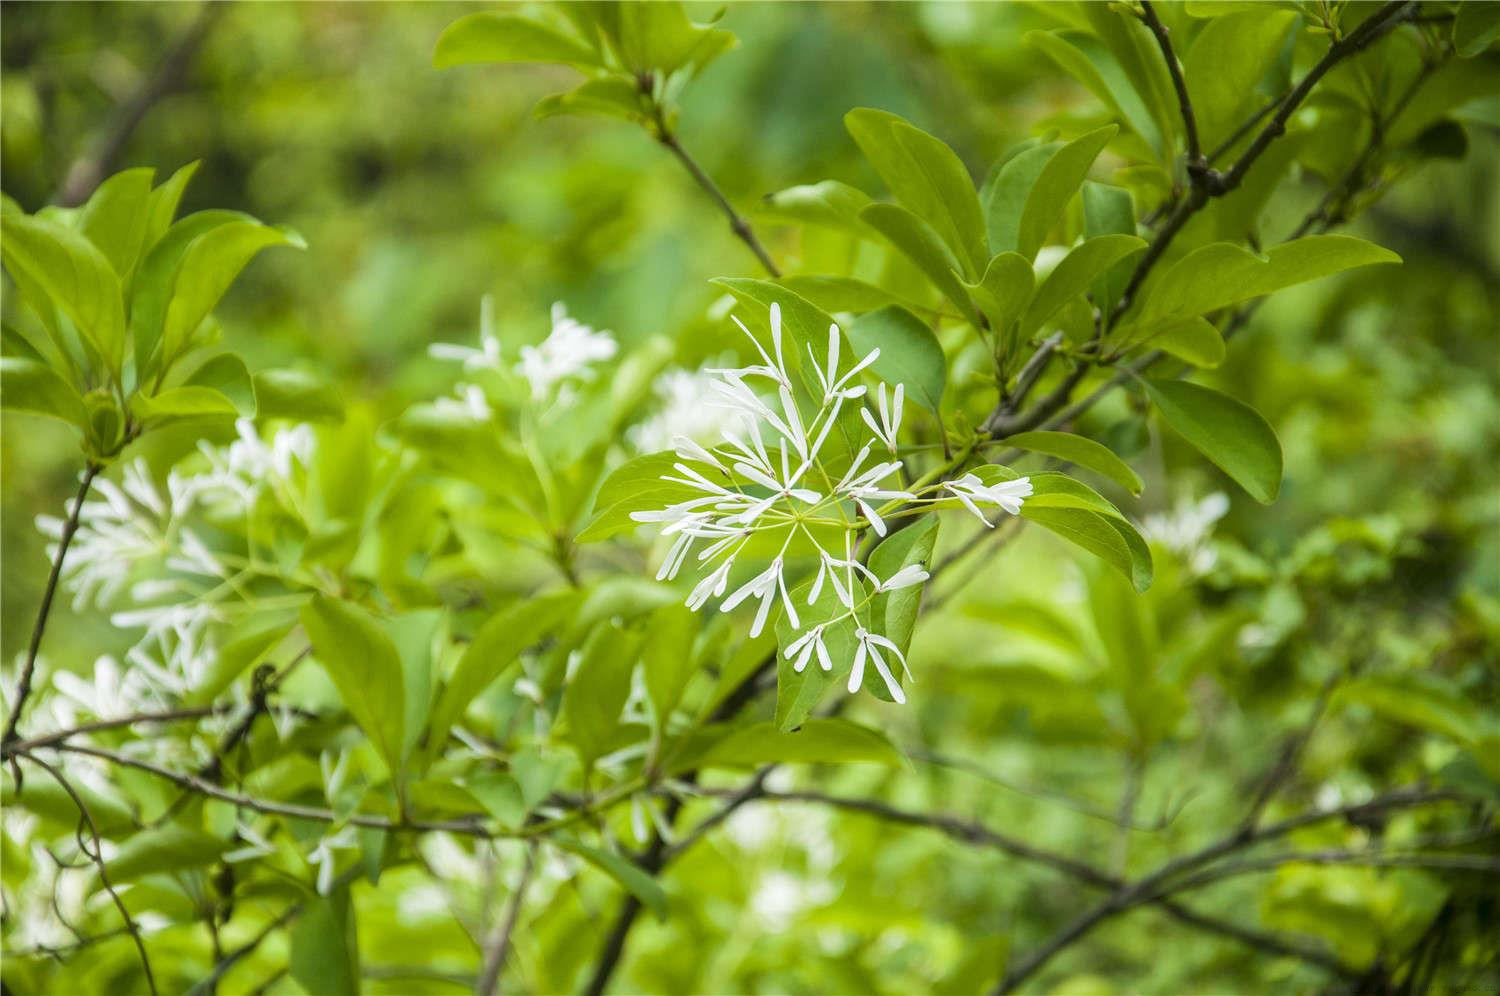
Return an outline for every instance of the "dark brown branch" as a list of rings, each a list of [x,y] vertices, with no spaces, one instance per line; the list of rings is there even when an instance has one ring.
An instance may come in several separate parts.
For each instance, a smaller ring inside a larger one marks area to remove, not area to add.
[[[36,661],[69,546],[79,526],[83,506],[93,481],[103,469],[102,465],[90,461],[86,466],[60,535],[57,552],[53,561],[34,623],[18,685],[0,742],[9,745],[18,738],[17,728],[32,687]],[[23,785],[19,767],[11,760],[18,793]]]
[[[1187,169],[1194,183],[1199,183],[1206,167],[1201,150],[1197,124],[1190,96],[1181,66],[1170,41],[1170,32],[1161,21],[1150,0],[1141,0],[1142,13],[1146,24],[1155,38],[1172,81],[1178,100],[1185,133],[1187,152]]]
[[[15,740],[0,747],[0,756],[9,757],[13,754],[24,754],[34,749],[52,746],[80,735],[142,724],[155,724],[203,718],[219,713],[228,711],[231,707],[224,705],[211,705],[198,707],[187,707],[152,713],[139,713],[127,716],[103,719],[23,740]]]
[[[78,809],[81,821],[87,826],[93,842],[93,850],[83,849],[97,869],[101,883],[113,901],[137,950],[149,991],[154,996],[158,991],[150,962],[139,927],[120,897],[110,879],[108,869],[102,853],[102,841],[96,824],[85,802],[66,777],[53,766],[32,755],[26,755],[27,760],[38,765],[54,779],[70,798]]]
[[[67,170],[64,181],[54,199],[60,206],[71,207],[83,203],[105,177],[114,171],[130,137],[149,111],[164,97],[180,88],[193,60],[225,5],[217,0],[210,0],[201,7],[195,19],[152,74],[131,97],[118,107],[114,118],[105,129],[92,151],[76,159]]]

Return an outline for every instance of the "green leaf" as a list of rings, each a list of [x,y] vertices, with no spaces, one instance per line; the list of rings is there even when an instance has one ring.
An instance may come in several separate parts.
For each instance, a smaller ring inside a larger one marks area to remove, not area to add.
[[[1006,445],[1029,451],[1054,456],[1093,471],[1116,482],[1132,494],[1139,495],[1143,487],[1141,479],[1128,465],[1105,446],[1089,438],[1072,433],[1038,430],[1015,435],[1002,440]]]
[[[631,674],[635,665],[641,639],[639,634],[622,631],[606,620],[596,628],[582,648],[580,659],[564,691],[561,710],[570,740],[584,765],[589,767],[612,747],[621,722],[621,712],[630,690]]]
[[[43,307],[49,302],[68,316],[113,373],[118,374],[123,358],[125,342],[125,321],[120,281],[106,256],[82,234],[52,221],[26,215],[8,204],[0,216],[0,253],[5,265],[30,296],[32,287],[46,296],[48,302],[33,301],[34,306]]]
[[[1143,554],[1149,565],[1149,551],[1134,549],[1131,540],[1134,530],[1128,523],[1090,508],[1078,499],[1067,496],[1050,496],[1028,499],[1022,506],[1022,517],[1035,522],[1096,556],[1131,581],[1139,592],[1150,587],[1150,574],[1141,568]]]
[[[1165,154],[1165,144],[1162,129],[1151,109],[1132,85],[1111,53],[1094,38],[1070,32],[1066,38],[1052,33],[1033,31],[1024,36],[1025,43],[1039,50],[1103,102],[1117,118],[1124,122],[1159,154]]]
[[[1026,197],[1025,204],[1017,222],[1014,242],[995,247],[997,251],[1013,248],[1028,259],[1033,260],[1075,193],[1079,190],[1094,160],[1118,130],[1113,124],[1088,133],[1066,144],[1048,159]]]
[[[941,346],[929,326],[910,312],[898,306],[890,306],[861,316],[852,323],[848,331],[849,340],[861,357],[877,347],[881,353],[870,369],[886,382],[905,384],[906,395],[934,412],[938,411],[946,383],[946,362]]]
[[[1147,380],[1147,390],[1162,417],[1190,443],[1224,471],[1258,501],[1269,504],[1279,492],[1282,470],[1282,451],[1274,431],[1253,408],[1209,388],[1179,380]]]
[[[172,420],[200,418],[237,418],[240,413],[233,400],[212,387],[184,385],[167,389],[153,395],[138,394],[131,397],[131,407],[137,417],[150,424],[157,425]]]
[[[249,418],[257,414],[256,394],[253,380],[243,360],[235,354],[224,353],[208,359],[185,381],[186,385],[210,388],[229,399],[239,416]]]
[[[696,660],[693,653],[699,622],[695,614],[679,603],[655,609],[646,629],[642,649],[642,660],[645,683],[659,729],[663,728],[681,700],[682,693],[696,669]]]
[[[621,55],[629,68],[635,72],[650,71],[665,77],[686,66],[696,73],[719,56],[733,48],[737,41],[732,32],[693,22],[679,2],[617,4],[611,12],[614,16],[615,38]]]
[[[1343,686],[1338,694],[1342,701],[1362,704],[1387,720],[1451,738],[1462,743],[1472,743],[1480,731],[1480,715],[1473,702],[1466,700],[1462,692],[1451,683],[1431,674],[1413,672],[1397,674],[1367,674],[1354,679]]]
[[[1167,325],[1141,339],[1137,345],[1149,345],[1198,367],[1213,368],[1221,364],[1226,354],[1226,343],[1215,326],[1204,318],[1197,317]]]
[[[403,756],[409,755],[426,725],[433,699],[433,669],[434,647],[439,628],[445,619],[442,609],[423,609],[404,613],[380,620],[381,626],[396,648],[403,676],[404,719]]]
[[[1083,294],[1104,277],[1117,262],[1132,257],[1145,249],[1146,241],[1132,235],[1103,235],[1090,239],[1075,247],[1058,263],[1034,294],[1021,320],[1020,335],[1023,340],[1031,337],[1069,301]]]
[[[665,892],[658,880],[619,854],[592,847],[566,835],[557,835],[551,838],[557,846],[586,860],[607,874],[657,916],[659,920],[665,921],[668,913],[668,904]]]
[[[673,468],[680,458],[669,451],[635,457],[618,467],[604,481],[595,500],[593,517],[576,538],[577,543],[595,542],[635,529],[641,524],[631,518],[632,513],[660,509],[703,493],[687,485],[664,480],[663,475],[682,476]],[[701,468],[705,474],[712,474],[712,468]]]
[[[935,231],[918,216],[898,205],[877,203],[866,207],[860,214],[861,220],[880,233],[888,242],[909,259],[958,310],[960,314],[977,327],[982,321],[960,278],[961,269]]]
[[[880,578],[887,579],[905,567],[918,564],[929,568],[938,533],[939,521],[936,515],[930,513],[920,517],[909,526],[886,536],[872,551],[868,566]],[[876,594],[871,603],[871,620],[878,624],[879,631],[904,651],[909,648],[925,585],[913,585],[892,591]],[[871,688],[880,698],[885,698],[883,684],[872,684]]]
[[[1009,334],[1012,324],[1018,321],[1034,290],[1035,272],[1029,260],[1017,253],[1008,251],[995,256],[990,262],[979,285],[970,285],[970,289],[983,312],[988,316],[991,328],[1006,337],[1006,347],[1012,346],[1015,337]]]
[[[167,310],[174,291],[174,282],[183,257],[196,239],[215,228],[236,222],[253,225],[258,223],[250,216],[236,211],[210,210],[188,215],[170,226],[152,246],[139,266],[130,290],[129,327],[134,346],[138,381],[145,381],[154,368],[153,359],[159,360],[156,351],[160,343]]]
[[[945,143],[891,113],[869,108],[857,108],[844,115],[846,128],[896,198],[918,217],[929,223],[956,256],[967,276],[976,279],[988,258],[982,213],[972,180],[960,159]]]
[[[212,228],[191,241],[176,270],[161,332],[163,357],[170,358],[189,341],[191,335],[209,314],[242,270],[256,254],[268,247],[282,245],[304,248],[306,244],[294,233],[257,222],[231,221]]]
[[[466,711],[470,703],[494,681],[511,670],[522,652],[539,641],[562,623],[577,606],[580,596],[575,592],[564,592],[520,600],[492,615],[476,633],[463,653],[439,696],[431,717],[431,740],[435,747],[443,742],[452,726]]]
[[[715,743],[690,765],[701,767],[754,767],[774,763],[876,763],[894,767],[904,767],[905,760],[885,735],[873,729],[840,719],[807,719],[796,732],[781,732],[770,722],[752,724],[737,728]]]
[[[847,233],[862,238],[871,238],[875,235],[860,219],[860,212],[873,202],[863,191],[835,180],[825,180],[814,184],[797,186],[768,195],[758,213],[769,220],[809,224]]]
[[[75,388],[43,363],[36,360],[12,356],[0,357],[0,404],[5,410],[22,411],[56,418],[82,429],[87,426],[88,418],[81,396]]]
[[[1462,58],[1472,58],[1484,52],[1500,35],[1500,4],[1470,1],[1458,4],[1452,28],[1453,45]]]
[[[397,648],[376,619],[357,606],[316,594],[302,609],[302,621],[317,658],[334,683],[346,708],[377,749],[393,777],[400,771],[405,728],[405,681]]]
[[[1030,193],[1047,164],[1062,147],[1062,143],[1030,144],[1014,150],[994,168],[984,187],[983,206],[990,249],[998,257],[1016,253],[1020,220]],[[1029,268],[1030,259],[1024,259]]]
[[[330,384],[302,371],[290,369],[271,369],[254,372],[252,380],[257,401],[258,416],[262,419],[280,418],[298,421],[325,422],[338,422],[344,417],[344,405],[336,389]]]
[[[153,216],[152,185],[154,170],[147,168],[139,168],[116,173],[99,185],[86,203],[78,210],[77,227],[106,257],[123,285],[127,285],[145,247]]]
[[[329,896],[312,895],[304,900],[302,912],[292,924],[288,966],[290,977],[308,993],[320,996],[359,996],[361,978],[356,923],[356,911],[347,887],[340,887]]]
[[[1106,235],[1137,235],[1134,204],[1130,190],[1086,180],[1081,189],[1085,238],[1090,240]],[[1114,265],[1105,276],[1098,280],[1093,289],[1096,304],[1105,315],[1110,312],[1130,279],[1132,265],[1122,261]]]
[[[936,319],[941,312],[931,307],[911,300],[884,288],[856,278],[831,275],[795,275],[778,280],[781,285],[830,315],[841,312],[859,314],[894,305],[900,306],[916,313]]]
[[[157,873],[206,867],[217,861],[228,848],[226,842],[201,831],[173,824],[140,831],[125,840],[107,865],[111,882],[117,885]]]
[[[63,787],[49,776],[39,772],[37,777],[28,777],[24,782],[22,791],[17,794],[13,778],[0,779],[0,801],[6,809],[29,812],[50,821],[70,832],[79,826],[80,814],[77,804]],[[84,784],[75,784],[74,789],[82,799],[100,833],[106,836],[126,836],[138,831],[137,822],[128,804],[114,794],[116,790],[111,786],[107,795]]]
[[[1288,33],[1298,16],[1295,11],[1259,9],[1214,18],[1199,31],[1185,55],[1183,68],[1204,154],[1217,148],[1255,108],[1257,102],[1265,102],[1256,89],[1278,59]]]
[[[278,621],[268,625],[262,622],[255,628],[235,636],[217,650],[210,665],[187,695],[186,705],[205,705],[214,701],[237,677],[279,643],[293,625],[289,618],[286,622]]]
[[[200,166],[200,161],[195,160],[184,165],[152,192],[148,225],[141,252],[146,255],[171,227],[185,190]]]
[[[585,67],[599,66],[599,56],[593,49],[539,22],[513,14],[474,13],[461,18],[449,25],[439,37],[433,56],[433,67],[440,69],[475,63],[559,63]]]
[[[1202,314],[1277,290],[1361,266],[1400,262],[1400,257],[1388,250],[1358,238],[1340,235],[1312,235],[1274,247],[1262,257],[1230,243],[1213,243],[1188,253],[1155,281],[1138,324],[1149,329]]]
[[[597,116],[614,118],[636,122],[648,122],[650,113],[649,100],[634,83],[622,77],[609,76],[588,80],[571,91],[545,97],[534,107],[534,116],[542,119],[562,115]]]

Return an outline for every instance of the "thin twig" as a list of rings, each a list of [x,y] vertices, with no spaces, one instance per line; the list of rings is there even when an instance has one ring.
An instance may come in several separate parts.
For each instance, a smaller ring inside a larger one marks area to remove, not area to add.
[[[150,713],[137,713],[132,715],[99,720],[22,740],[18,739],[0,746],[0,756],[9,757],[13,754],[23,754],[39,748],[52,746],[77,736],[141,724],[156,724],[204,718],[211,715],[228,711],[233,707],[226,705],[209,705],[197,707],[185,707]]]
[[[1142,13],[1146,24],[1155,38],[1172,81],[1178,100],[1186,138],[1188,171],[1195,184],[1206,166],[1201,151],[1197,124],[1190,96],[1179,61],[1170,42],[1170,33],[1157,14],[1150,0],[1141,0]]]
[[[1240,833],[1248,835],[1253,832],[1263,813],[1287,779],[1293,775],[1298,765],[1301,755],[1323,715],[1333,691],[1341,675],[1336,671],[1324,681],[1315,700],[1309,718],[1284,745],[1276,764],[1262,782],[1240,826]]]
[[[59,537],[58,548],[52,564],[35,620],[18,685],[0,743],[7,745],[18,738],[17,728],[32,687],[36,662],[69,545],[79,526],[83,506],[93,481],[104,467],[90,460],[86,466],[76,493]],[[11,760],[18,793],[23,785],[19,767]]]
[[[524,863],[520,877],[512,893],[504,916],[485,945],[482,967],[474,988],[476,996],[493,996],[497,992],[499,979],[511,941],[512,935],[518,922],[525,894],[529,887],[535,864],[537,845],[531,842],[526,848]]]
[[[27,760],[38,765],[53,778],[72,800],[80,814],[80,818],[87,826],[93,841],[93,851],[84,851],[97,868],[100,880],[121,916],[137,950],[149,991],[154,996],[158,991],[150,962],[139,927],[120,897],[110,879],[106,863],[103,858],[101,837],[96,824],[85,802],[67,778],[53,766],[33,755],[26,755]]]

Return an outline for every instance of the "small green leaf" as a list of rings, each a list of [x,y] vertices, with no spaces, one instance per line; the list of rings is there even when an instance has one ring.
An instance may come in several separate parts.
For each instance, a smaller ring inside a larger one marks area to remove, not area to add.
[[[1161,415],[1181,435],[1260,502],[1271,503],[1279,492],[1282,470],[1282,451],[1274,431],[1253,408],[1209,388],[1179,380],[1147,380],[1147,390]]]
[[[1014,245],[997,246],[996,250],[1013,248],[1032,261],[1074,194],[1078,191],[1095,159],[1118,129],[1108,124],[1066,144],[1048,159],[1026,197],[1024,208],[1018,220]]]
[[[397,648],[374,617],[354,605],[316,594],[302,609],[302,621],[317,658],[333,682],[352,717],[371,740],[393,776],[400,772],[405,720],[405,681]]]
[[[434,650],[439,628],[445,620],[442,609],[424,609],[404,613],[380,620],[380,624],[396,648],[403,675],[404,725],[403,756],[410,754],[427,723],[433,699],[433,666]]]
[[[861,316],[852,323],[848,331],[849,340],[861,357],[878,347],[880,355],[870,369],[888,383],[904,383],[907,396],[935,412],[939,409],[946,382],[946,361],[940,344],[928,325],[905,309],[897,306],[890,306]]]
[[[344,417],[344,405],[336,389],[330,384],[302,371],[290,369],[269,369],[255,372],[252,377],[257,403],[258,416],[262,419],[280,418],[298,421],[337,422]]]
[[[154,395],[136,394],[131,399],[131,406],[135,414],[144,421],[156,425],[172,420],[200,418],[237,418],[240,413],[234,402],[220,391],[210,387],[185,385],[166,389]]]
[[[561,712],[567,726],[568,737],[585,766],[590,766],[613,746],[615,735],[621,723],[621,712],[630,691],[631,675],[635,665],[641,639],[640,634],[624,632],[606,620],[596,628],[582,648],[580,658],[564,691]]]
[[[1106,235],[1137,235],[1134,204],[1130,190],[1086,180],[1081,189],[1085,238],[1090,240]],[[1108,273],[1097,281],[1093,289],[1096,304],[1105,315],[1109,313],[1127,285],[1133,267],[1129,262],[1121,261],[1112,266]]]
[[[201,831],[174,824],[170,824],[153,829],[142,830],[125,840],[107,865],[111,882],[117,885],[156,873],[206,867],[216,862],[228,848],[226,842]]]
[[[862,191],[838,181],[826,180],[815,184],[796,186],[768,195],[759,213],[768,220],[809,224],[844,232],[862,238],[872,238],[875,234],[860,220],[859,213],[873,201]]]
[[[691,764],[701,767],[722,767],[743,768],[775,763],[876,763],[894,767],[904,767],[905,760],[885,735],[875,730],[841,719],[808,719],[796,732],[779,732],[773,723],[757,723],[737,728],[715,743]]]
[[[780,284],[828,314],[843,313],[861,314],[896,304],[918,314],[936,319],[940,312],[929,306],[911,300],[884,288],[856,278],[832,275],[796,275],[782,278]]]
[[[152,221],[152,183],[154,171],[148,168],[137,168],[114,174],[99,185],[86,203],[79,209],[77,227],[106,257],[123,285],[127,285],[144,249]]]
[[[610,76],[588,80],[571,91],[545,97],[533,108],[536,118],[547,118],[562,115],[597,116],[640,122],[649,121],[649,97],[642,94],[638,86],[623,77]]]
[[[660,920],[665,921],[668,913],[668,904],[665,892],[658,880],[619,854],[592,847],[566,835],[556,835],[550,839],[559,847],[583,858],[607,874],[657,916]]]
[[[857,646],[856,631],[858,623],[841,602],[833,585],[826,580],[815,603],[807,603],[813,580],[809,579],[792,590],[791,597],[799,609],[800,627],[793,627],[789,618],[784,612],[776,623],[778,683],[775,716],[775,728],[783,733],[792,731],[803,725],[831,686],[850,671]],[[788,658],[786,650],[803,634],[817,625],[823,625],[822,640],[829,659],[830,669],[824,672],[815,645],[802,670],[795,670],[800,653]],[[857,605],[868,597],[868,586],[860,576],[852,575],[853,598]]]
[[[969,287],[981,309],[989,318],[991,328],[1006,337],[1007,348],[1011,347],[1016,336],[1011,335],[1011,326],[1018,321],[1034,290],[1035,272],[1029,260],[1017,253],[1008,251],[995,256],[990,262],[980,283]]]
[[[36,360],[13,356],[0,357],[0,404],[5,410],[22,411],[56,418],[82,429],[87,426],[88,418],[81,396],[75,388],[43,363]]]
[[[249,418],[257,414],[256,394],[253,380],[243,360],[235,354],[224,353],[208,359],[185,381],[185,385],[211,388],[230,400],[239,416]]]
[[[461,18],[449,25],[440,36],[434,51],[433,66],[439,69],[473,63],[559,63],[587,67],[599,66],[599,56],[593,49],[542,23],[514,14],[474,13]]]
[[[861,211],[860,219],[879,232],[888,242],[909,259],[958,310],[960,314],[977,327],[983,322],[960,277],[961,269],[937,234],[927,223],[907,209],[894,204],[872,204]]]
[[[305,992],[319,996],[358,996],[361,989],[361,978],[355,908],[347,886],[336,889],[330,896],[313,895],[304,900],[302,912],[292,924],[288,968],[291,977]]]
[[[259,251],[272,246],[285,245],[303,249],[305,245],[295,233],[256,222],[231,221],[214,227],[194,239],[183,254],[176,270],[161,332],[163,357],[170,358],[189,341],[191,335],[213,309],[241,271]]]
[[[674,468],[679,459],[672,451],[635,457],[623,464],[610,474],[601,486],[595,501],[593,517],[575,540],[580,543],[596,542],[636,528],[641,524],[630,517],[632,513],[658,509],[702,494],[691,486],[662,479],[664,475],[681,476]],[[704,468],[704,473],[712,473],[711,468]]]
[[[887,536],[872,551],[868,565],[873,573],[883,579],[888,579],[904,567],[915,565],[930,566],[938,534],[939,521],[937,515],[931,513],[922,516],[909,526]],[[875,595],[871,603],[871,620],[877,623],[880,631],[905,652],[909,647],[919,611],[924,585],[918,584]],[[883,685],[877,683],[870,686],[878,697],[885,698]]]
[[[1049,161],[1062,147],[1062,143],[1029,144],[1014,150],[993,169],[985,185],[983,203],[990,249],[997,257],[1016,253],[1020,222],[1029,194]],[[1030,260],[1022,256],[1029,268]]]
[[[682,693],[697,668],[693,651],[699,623],[695,614],[679,603],[655,609],[647,626],[642,647],[642,660],[645,683],[658,726],[663,729],[681,699]]]
[[[1132,494],[1139,495],[1143,487],[1141,479],[1128,465],[1105,446],[1089,438],[1072,433],[1038,430],[1007,437],[1003,442],[1007,445],[1021,449],[1051,455],[1096,472],[1114,481]]]
[[[1132,235],[1103,235],[1090,239],[1075,247],[1057,264],[1034,294],[1021,320],[1020,335],[1023,340],[1031,337],[1069,301],[1085,293],[1106,275],[1117,262],[1130,258],[1145,249],[1146,241]]]

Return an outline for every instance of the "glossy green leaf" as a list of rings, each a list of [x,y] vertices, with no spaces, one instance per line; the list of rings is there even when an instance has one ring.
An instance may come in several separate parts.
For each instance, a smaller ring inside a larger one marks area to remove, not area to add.
[[[154,171],[147,167],[122,171],[104,180],[79,210],[76,226],[106,257],[123,285],[127,285],[144,250],[153,218],[152,184]]]
[[[404,709],[403,720],[404,735],[402,746],[403,756],[409,755],[426,726],[433,700],[434,670],[434,651],[440,628],[445,620],[442,609],[420,609],[381,619],[380,624],[396,649],[402,672]]]
[[[575,539],[580,543],[595,542],[636,528],[641,524],[630,517],[632,513],[660,509],[703,493],[689,486],[664,479],[663,475],[681,477],[674,467],[681,460],[672,451],[635,457],[620,466],[607,477],[596,496],[593,517]],[[712,473],[712,468],[702,468],[701,472]]]
[[[598,65],[598,54],[586,45],[540,22],[515,14],[474,13],[461,18],[449,25],[438,38],[433,57],[433,67],[440,69],[475,63],[558,63],[586,66]]]
[[[1050,160],[1063,147],[1063,143],[1028,144],[1015,150],[993,169],[984,187],[983,203],[989,247],[996,258],[1009,254],[1017,255],[1019,224],[1031,191]]]
[[[825,180],[817,183],[792,187],[766,196],[759,214],[771,220],[810,224],[870,239],[874,234],[860,219],[860,212],[872,202],[870,197],[862,191],[836,180]]]
[[[1288,33],[1298,16],[1293,10],[1260,9],[1215,18],[1202,28],[1183,57],[1184,68],[1203,153],[1214,150],[1266,99],[1257,92],[1257,86],[1267,75],[1278,58]]]
[[[393,776],[400,770],[405,729],[405,681],[397,648],[376,619],[354,605],[316,594],[303,608],[301,618],[316,657],[333,682],[345,707],[373,744]]]
[[[1102,235],[1088,240],[1072,249],[1049,274],[1035,292],[1021,320],[1020,335],[1024,340],[1039,331],[1068,301],[1083,294],[1104,277],[1117,262],[1134,256],[1145,249],[1146,241],[1131,235]]]
[[[1010,436],[1003,440],[1006,445],[1029,451],[1054,456],[1093,471],[1115,482],[1133,494],[1139,495],[1144,485],[1140,478],[1128,465],[1105,446],[1089,438],[1073,433],[1038,430]]]
[[[1012,324],[1017,322],[1032,296],[1034,288],[1035,272],[1029,260],[1015,252],[1005,252],[994,257],[990,262],[980,283],[970,288],[980,308],[989,319],[991,329],[1008,336],[1007,345],[1011,345],[1015,336],[1009,336]]]
[[[910,525],[887,536],[872,551],[868,564],[872,572],[882,579],[890,578],[903,568],[914,565],[930,568],[939,529],[939,518],[930,513],[920,517]],[[909,647],[920,607],[925,584],[918,584],[875,595],[871,602],[871,620],[877,622],[880,632],[895,643],[904,653]],[[883,685],[875,684],[870,686],[878,697],[885,698]]]
[[[236,418],[241,414],[233,400],[215,388],[203,386],[184,385],[167,389],[153,395],[137,394],[131,400],[131,406],[136,416],[149,423],[158,424],[171,420],[202,418]]]
[[[1013,248],[1028,259],[1033,259],[1072,198],[1078,191],[1095,159],[1118,129],[1111,125],[1088,133],[1066,144],[1048,159],[1026,197],[1024,207],[1017,221],[1014,244],[994,247],[998,250]]]
[[[881,353],[869,369],[890,384],[905,384],[905,396],[935,412],[939,409],[946,382],[946,361],[940,344],[929,326],[904,308],[891,306],[860,316],[849,326],[848,338],[861,358],[877,347]]]
[[[774,763],[875,763],[901,768],[905,763],[900,753],[885,735],[873,729],[840,719],[808,719],[794,732],[779,732],[773,723],[757,723],[737,728],[711,746],[696,762],[697,766],[742,768]]]
[[[137,376],[144,382],[160,360],[158,351],[169,304],[173,295],[176,276],[187,251],[199,237],[219,227],[237,222],[252,225],[259,224],[250,216],[236,211],[210,210],[188,215],[170,226],[152,246],[138,267],[130,290],[129,327],[136,360]]]
[[[534,109],[535,117],[546,118],[563,115],[598,116],[637,122],[649,121],[650,112],[649,97],[630,81],[615,75],[587,80],[573,90],[543,98]]]
[[[193,332],[212,310],[244,267],[263,249],[280,245],[306,247],[300,237],[286,230],[258,223],[232,221],[214,227],[193,240],[182,257],[176,271],[171,297],[167,305],[161,335],[164,356],[170,357],[187,342]]]
[[[239,416],[249,418],[257,415],[257,404],[254,382],[243,360],[235,354],[223,353],[206,361],[186,379],[185,385],[211,388],[229,399]]]
[[[87,414],[78,391],[44,364],[36,360],[13,356],[0,357],[0,405],[6,410],[27,412],[56,418],[81,428],[87,424]]]
[[[1274,431],[1256,411],[1243,403],[1211,389],[1180,380],[1147,380],[1147,390],[1159,413],[1181,435],[1260,502],[1268,503],[1274,500],[1279,490],[1282,471],[1282,450]]]
[[[909,259],[958,310],[960,314],[976,326],[981,324],[981,319],[960,278],[960,267],[934,230],[915,214],[900,206],[889,204],[871,204],[860,213],[861,220],[880,233],[888,242]]]
[[[1137,235],[1137,229],[1134,202],[1129,189],[1085,180],[1081,188],[1085,238],[1091,240],[1106,235]],[[1110,312],[1128,284],[1134,264],[1122,259],[1111,267],[1107,274],[1098,280],[1092,290],[1096,304],[1105,315]]]
[[[814,581],[810,579],[792,589],[791,596],[798,608],[800,626],[794,627],[784,612],[776,623],[777,692],[774,727],[781,732],[790,732],[803,725],[833,684],[841,680],[849,672],[857,644],[855,633],[858,624],[839,599],[833,585],[825,580],[816,601],[809,603],[808,597]],[[822,640],[829,659],[830,670],[824,671],[816,646],[800,672],[795,668],[799,654],[789,657],[785,651],[803,634],[818,625],[823,625]],[[868,596],[868,586],[857,574],[848,579],[857,603]]]
[[[1226,354],[1226,345],[1223,337],[1214,325],[1203,318],[1199,317],[1170,323],[1138,340],[1138,345],[1153,347],[1201,368],[1215,368],[1222,362]]]

